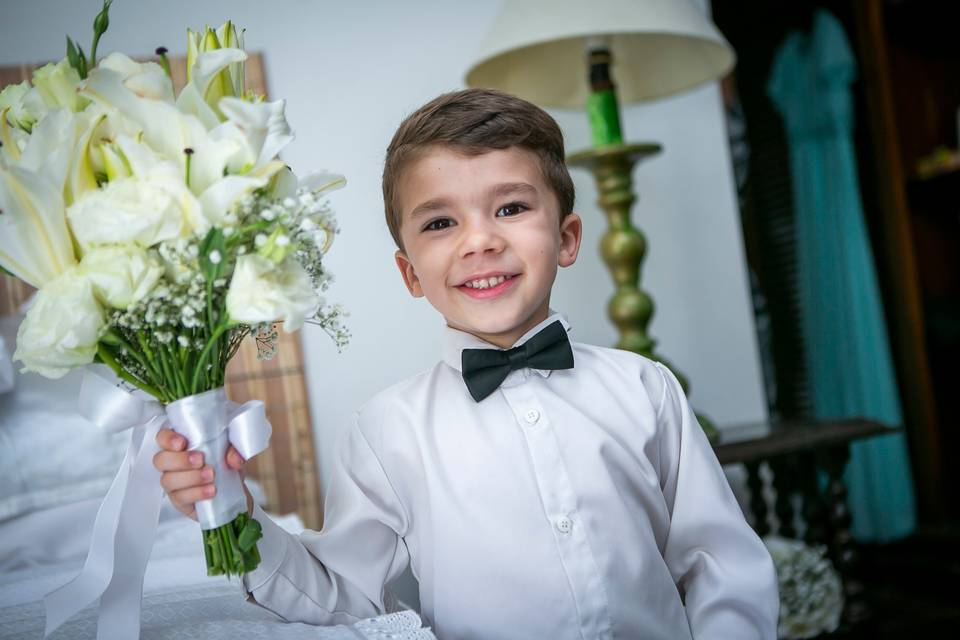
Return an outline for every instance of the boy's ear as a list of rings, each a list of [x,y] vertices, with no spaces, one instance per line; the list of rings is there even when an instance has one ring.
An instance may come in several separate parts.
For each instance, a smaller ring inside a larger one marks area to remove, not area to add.
[[[412,296],[417,297],[423,297],[423,291],[419,279],[416,274],[412,263],[402,250],[397,250],[395,254],[395,260],[404,282]]]
[[[560,249],[558,259],[558,265],[561,267],[567,267],[573,264],[577,258],[582,238],[582,221],[579,215],[575,213],[569,213],[560,224]]]

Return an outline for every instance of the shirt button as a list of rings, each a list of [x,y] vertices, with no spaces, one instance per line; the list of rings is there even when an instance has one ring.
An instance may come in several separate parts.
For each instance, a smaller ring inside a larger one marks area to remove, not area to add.
[[[540,416],[540,412],[535,409],[530,409],[525,413],[524,417],[527,423],[534,424],[539,420]]]
[[[556,520],[555,525],[557,529],[560,533],[566,534],[570,532],[572,528],[572,522],[569,518],[565,517],[561,517]]]

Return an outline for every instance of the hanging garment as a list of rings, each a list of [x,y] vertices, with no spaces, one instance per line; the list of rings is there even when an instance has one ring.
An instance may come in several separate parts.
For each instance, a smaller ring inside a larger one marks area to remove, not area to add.
[[[840,22],[822,8],[815,13],[811,33],[791,32],[776,54],[767,92],[783,118],[789,142],[794,193],[796,241],[803,334],[814,416],[820,419],[867,417],[892,426],[902,426],[902,416],[877,279],[862,209],[853,141],[853,97],[849,88],[856,74],[856,63]],[[862,541],[885,541],[905,536],[914,530],[916,518],[910,466],[903,432],[854,443],[846,472],[853,536]]]

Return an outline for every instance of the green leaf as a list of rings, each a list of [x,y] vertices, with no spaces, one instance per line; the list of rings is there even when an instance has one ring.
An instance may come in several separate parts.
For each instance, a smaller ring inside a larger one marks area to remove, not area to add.
[[[254,547],[256,543],[262,536],[262,532],[261,525],[255,519],[250,519],[243,528],[239,534],[237,543],[240,550],[247,553]]]
[[[80,61],[80,56],[74,43],[68,35],[67,38],[67,58],[70,65],[72,67],[83,77],[82,70],[82,65]]]
[[[214,227],[206,235],[199,248],[201,270],[207,282],[212,282],[220,278],[225,271],[227,254],[225,247],[225,241],[222,229]]]
[[[79,58],[79,63],[80,67],[77,72],[80,74],[81,78],[85,79],[88,74],[88,69],[87,58],[81,46],[77,45],[77,50]]]

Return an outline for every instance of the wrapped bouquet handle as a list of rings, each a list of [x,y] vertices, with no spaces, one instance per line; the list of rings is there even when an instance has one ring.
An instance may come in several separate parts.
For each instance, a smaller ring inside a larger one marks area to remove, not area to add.
[[[163,492],[159,482],[160,472],[153,466],[153,457],[159,450],[156,438],[158,431],[170,420],[178,420],[190,430],[191,448],[209,447],[204,452],[218,450],[222,459],[228,443],[232,443],[247,459],[266,449],[271,432],[261,401],[252,401],[240,406],[228,401],[222,388],[185,398],[165,407],[158,402],[126,391],[88,368],[81,384],[79,407],[82,414],[105,432],[117,432],[132,429],[131,440],[122,463],[98,511],[94,524],[90,549],[80,574],[45,597],[46,637],[74,614],[100,597],[97,640],[138,638],[140,625],[140,605],[144,572],[154,542]],[[197,503],[198,517],[219,518],[234,506],[227,488],[225,499]],[[238,472],[228,469],[218,457],[218,482],[232,475],[244,507],[245,503]],[[192,439],[205,433],[200,421],[209,415],[222,416],[212,437]]]
[[[178,400],[168,405],[166,413],[173,430],[187,438],[189,449],[202,452],[205,460],[214,470],[217,492],[213,498],[196,502],[197,517],[203,530],[214,529],[233,521],[235,517],[247,509],[240,474],[225,464],[227,446],[231,443],[244,458],[248,459],[266,449],[272,430],[266,418],[263,402],[254,399],[242,405],[228,401],[223,387]]]

